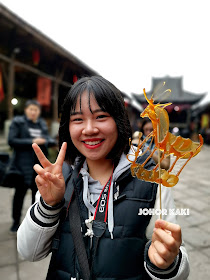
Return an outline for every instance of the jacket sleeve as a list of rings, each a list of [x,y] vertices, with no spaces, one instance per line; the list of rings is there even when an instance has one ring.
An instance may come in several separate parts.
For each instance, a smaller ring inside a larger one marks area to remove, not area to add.
[[[18,230],[17,235],[17,249],[20,255],[25,259],[31,261],[37,261],[42,259],[46,257],[51,251],[51,246],[54,235],[58,227],[60,219],[60,215],[62,210],[65,203],[65,198],[58,204],[53,207],[46,204],[42,198],[39,192],[37,192],[36,197],[36,201],[29,209],[23,221]],[[62,169],[63,174],[65,181],[67,180],[72,173],[73,169],[68,163],[64,162]]]
[[[21,257],[29,261],[37,261],[42,259],[46,257],[51,251],[51,246],[52,240],[58,226],[59,222],[59,215],[62,208],[64,204],[64,200],[56,206],[54,207],[49,206],[45,203],[41,197],[40,197],[38,202],[31,206],[27,212],[26,216],[23,221],[18,230],[17,235],[17,249]]]
[[[9,129],[8,142],[9,145],[14,148],[23,147],[27,147],[25,146],[31,147],[32,143],[32,139],[29,137],[20,138],[20,126],[23,125],[24,125],[24,121],[20,118],[22,117],[15,117],[11,124]]]
[[[189,266],[189,262],[187,252],[183,241],[180,247],[180,252],[172,265],[168,269],[162,270],[157,267],[150,262],[148,255],[148,249],[150,245],[153,231],[155,224],[155,222],[159,216],[153,215],[147,228],[146,234],[149,241],[145,247],[145,261],[144,265],[147,272],[150,277],[154,280],[166,279],[171,280],[183,280],[187,279],[190,270]],[[169,214],[170,209],[175,209],[174,201],[172,195],[172,189],[162,186],[162,193],[161,191],[162,199],[162,208],[164,212],[165,210],[165,215],[163,215],[163,219],[169,222],[173,223],[177,223],[176,215]],[[158,188],[154,209],[160,209],[159,190]]]

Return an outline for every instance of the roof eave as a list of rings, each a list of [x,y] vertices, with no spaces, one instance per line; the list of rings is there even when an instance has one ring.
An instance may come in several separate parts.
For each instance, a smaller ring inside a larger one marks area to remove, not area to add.
[[[47,46],[54,50],[56,52],[72,61],[74,63],[80,66],[85,69],[89,72],[93,74],[98,74],[97,72],[88,66],[71,53],[61,46],[44,34],[39,30],[32,26],[17,15],[8,9],[3,5],[0,2],[0,14],[4,15],[7,18],[16,25],[23,29],[39,40]]]

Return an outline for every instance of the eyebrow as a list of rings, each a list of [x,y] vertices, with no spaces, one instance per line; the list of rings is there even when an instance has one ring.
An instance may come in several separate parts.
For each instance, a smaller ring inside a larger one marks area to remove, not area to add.
[[[81,111],[77,111],[79,112],[76,111],[74,112],[73,112],[69,115],[72,116],[77,115],[81,115],[84,113]],[[97,109],[91,112],[94,113],[92,114],[99,112],[105,112],[105,111],[101,109]]]
[[[83,114],[81,110],[80,112],[73,112],[69,115],[72,116],[82,114]]]

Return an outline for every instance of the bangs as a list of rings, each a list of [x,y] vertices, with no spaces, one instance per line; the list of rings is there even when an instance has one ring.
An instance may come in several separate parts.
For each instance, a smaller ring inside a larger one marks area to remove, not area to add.
[[[75,89],[69,97],[69,102],[68,102],[70,106],[69,111],[70,109],[70,115],[72,115],[75,111],[77,103],[78,98],[80,101],[80,112],[81,110],[81,97],[84,91],[86,91],[86,85],[84,84],[82,85],[80,86],[82,87],[75,88]]]
[[[99,85],[89,80],[84,83],[74,90],[75,91],[71,93],[69,105],[70,103],[70,116],[75,113],[76,107],[78,100],[79,100],[80,107],[80,111],[82,111],[81,104],[81,99],[82,95],[86,92],[88,95],[88,104],[90,112],[93,113],[91,107],[90,102],[90,98],[92,95],[95,99],[98,105],[102,111],[107,112],[111,115],[113,115],[113,108],[112,100],[109,100],[111,99],[113,94],[111,94],[104,89]]]

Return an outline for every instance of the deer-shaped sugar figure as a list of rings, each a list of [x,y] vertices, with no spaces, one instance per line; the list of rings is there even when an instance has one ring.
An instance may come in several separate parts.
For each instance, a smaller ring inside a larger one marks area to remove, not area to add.
[[[140,115],[142,118],[147,117],[151,120],[153,126],[153,130],[142,142],[139,140],[138,148],[135,152],[134,160],[132,161],[131,170],[133,176],[137,176],[137,178],[147,181],[154,182],[161,184],[167,187],[172,187],[178,183],[178,177],[183,169],[190,160],[193,157],[199,153],[203,144],[203,139],[201,135],[199,135],[199,142],[194,142],[188,138],[187,139],[180,136],[176,136],[169,132],[169,119],[167,111],[164,108],[172,103],[160,104],[154,104],[153,96],[149,99],[144,88],[144,95],[148,103],[148,105],[145,109]],[[145,161],[141,165],[136,162],[140,151],[144,144],[149,138],[154,138],[155,147]],[[165,157],[173,154],[176,158],[169,170],[161,169],[160,166],[161,162]],[[152,156],[158,150],[159,160],[153,170],[146,170],[144,167],[146,163]],[[182,158],[186,160],[183,166],[182,165],[176,174],[171,174],[177,161]],[[169,88],[164,93],[172,91]]]

